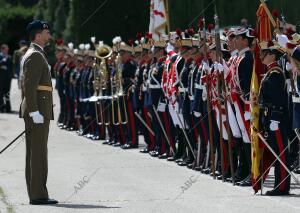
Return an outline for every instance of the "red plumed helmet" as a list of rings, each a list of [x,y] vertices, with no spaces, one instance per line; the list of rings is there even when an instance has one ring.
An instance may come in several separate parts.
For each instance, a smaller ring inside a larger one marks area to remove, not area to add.
[[[134,41],[133,39],[129,39],[128,42],[128,43],[131,47],[132,45],[133,47]]]
[[[272,13],[273,18],[277,19],[279,16],[278,12],[276,12],[278,11],[274,9],[273,8]]]
[[[180,38],[182,33],[182,32],[180,28],[178,28],[176,29],[176,33]]]
[[[58,45],[59,46],[64,44],[64,40],[62,39],[56,39],[55,41],[56,45]]]
[[[190,36],[193,37],[195,33],[193,28],[189,28],[187,31]]]
[[[151,39],[152,39],[152,33],[146,32],[145,35],[146,38]]]
[[[213,24],[209,24],[207,28],[209,33],[212,33],[210,32],[214,29],[214,25]]]
[[[142,37],[142,35],[139,31],[136,36],[138,41],[140,41]]]
[[[200,18],[198,22],[198,26],[201,31],[204,27],[204,22],[203,18]]]

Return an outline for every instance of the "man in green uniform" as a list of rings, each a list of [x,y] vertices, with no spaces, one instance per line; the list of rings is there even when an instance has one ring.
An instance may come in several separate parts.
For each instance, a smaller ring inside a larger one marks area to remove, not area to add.
[[[48,25],[47,23],[36,20],[27,25],[27,29],[31,43],[29,48],[22,60],[24,76],[23,86],[24,90],[24,96],[20,108],[20,117],[24,119],[26,135],[26,179],[27,189],[30,200],[30,204],[34,205],[53,204],[59,203],[55,200],[49,199],[46,185],[48,169],[47,150],[47,145],[50,120],[53,120],[53,111],[52,86],[50,68],[43,49],[51,37]]]

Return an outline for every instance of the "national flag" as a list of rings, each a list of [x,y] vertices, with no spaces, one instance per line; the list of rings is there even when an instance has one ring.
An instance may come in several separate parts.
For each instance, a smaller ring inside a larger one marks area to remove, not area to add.
[[[260,53],[259,42],[264,41],[270,41],[272,38],[271,28],[270,24],[270,20],[267,14],[265,7],[261,4],[258,9],[256,15],[257,16],[256,29],[257,36],[254,48],[254,63],[251,82],[250,98],[251,106],[251,135],[252,165],[252,186],[256,194],[260,190],[261,184],[259,180],[263,171],[267,168],[269,158],[264,158],[262,161],[263,155],[267,154],[267,150],[264,150],[258,137],[255,132],[260,130],[259,123],[259,107],[257,102],[258,100],[259,87],[262,77],[262,75],[265,71],[265,67],[262,63],[260,59]]]

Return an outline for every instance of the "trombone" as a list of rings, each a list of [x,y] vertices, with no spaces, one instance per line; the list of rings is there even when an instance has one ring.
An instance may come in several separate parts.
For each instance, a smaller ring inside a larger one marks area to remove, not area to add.
[[[102,75],[101,77],[100,67],[97,62],[97,58],[96,61],[93,66],[94,70],[94,79],[93,83],[94,91],[94,95],[92,96],[97,97],[97,98],[95,102],[95,106],[96,120],[98,125],[102,125],[104,121],[103,116],[102,110],[102,106],[101,101],[98,100],[103,96],[103,84],[102,79],[103,81]]]
[[[120,124],[119,121],[119,110],[117,110],[117,115],[116,114],[115,116],[115,111],[116,113],[115,106],[115,101],[119,102],[118,101],[118,97],[115,94],[116,87],[115,82],[115,78],[113,77],[111,77],[111,81],[112,97],[111,103],[112,108],[111,106],[112,116],[112,121],[113,125],[118,125]],[[115,117],[116,116],[117,116],[118,118],[117,122]]]
[[[125,100],[126,96],[126,95],[124,92],[122,82],[122,70],[120,58],[120,55],[118,55],[116,59],[116,65],[117,73],[116,73],[118,88],[117,94],[116,94],[118,98],[117,97],[118,111],[118,117],[119,123],[123,124],[127,124],[128,120],[127,109]],[[121,111],[121,105],[123,106]],[[123,100],[120,100],[121,99]]]
[[[103,124],[107,126],[111,124],[110,117],[109,100],[112,99],[111,92],[110,76],[110,72],[107,59],[111,56],[112,52],[112,48],[106,45],[101,45],[96,48],[95,52],[96,60],[97,58],[95,65],[95,80],[96,84],[99,83],[99,85],[98,89],[99,93],[95,95],[99,97],[95,104],[96,110],[95,109],[97,122],[99,125],[103,125]],[[105,111],[109,111],[107,112],[105,114]],[[96,93],[98,92],[95,89]]]
[[[122,71],[120,59],[120,55],[118,54],[115,58],[114,63],[116,70],[115,76],[111,77],[112,98],[112,122],[114,125],[127,124],[128,120],[125,99],[126,94],[124,94],[122,83]]]

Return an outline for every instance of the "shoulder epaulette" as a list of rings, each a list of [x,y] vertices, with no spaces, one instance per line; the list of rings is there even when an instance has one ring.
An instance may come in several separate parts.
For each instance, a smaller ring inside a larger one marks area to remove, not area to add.
[[[280,74],[281,72],[279,70],[273,69],[275,70],[270,71],[270,73],[276,73]]]
[[[271,69],[269,71],[270,74],[274,73],[283,74],[283,71],[281,67],[277,66],[276,66]]]

